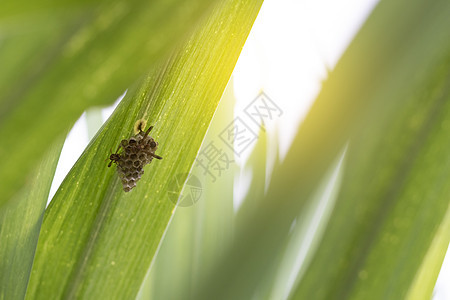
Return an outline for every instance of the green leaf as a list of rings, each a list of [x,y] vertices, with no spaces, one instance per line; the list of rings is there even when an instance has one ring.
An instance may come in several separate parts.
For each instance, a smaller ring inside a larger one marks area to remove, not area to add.
[[[449,246],[450,226],[450,207],[447,211],[443,221],[437,231],[424,259],[422,261],[420,269],[416,273],[415,279],[410,286],[406,299],[411,300],[432,299],[433,290],[435,287],[438,276]]]
[[[312,257],[317,250],[335,203],[340,185],[342,174],[342,160],[343,154],[336,162],[332,165],[314,193],[311,198],[302,210],[290,229],[288,240],[285,247],[279,254],[279,261],[274,272],[274,279],[268,284],[271,288],[270,293],[270,299],[287,299],[295,283],[295,279],[303,274]]]
[[[105,2],[72,1],[72,3],[41,0],[34,3],[10,1],[0,13],[0,59],[2,71],[0,75],[0,140],[4,146],[17,142],[17,133],[27,143],[27,147],[18,147],[12,152],[6,147],[0,147],[0,157],[7,157],[0,170],[0,207],[21,188],[32,170],[55,139],[66,132],[80,115],[90,106],[110,104],[156,62],[168,56],[168,50],[181,43],[196,22],[211,6],[214,1],[200,0],[191,1],[173,0],[145,1],[141,0]]]
[[[189,171],[199,149],[218,102],[261,5],[262,1],[231,0],[221,3],[190,40],[174,54],[168,62],[153,70],[141,85],[131,88],[112,116],[94,138],[64,181],[47,210],[45,215],[27,294],[28,299],[82,298],[89,299],[134,298],[137,293],[174,211],[174,205],[168,198],[168,192],[179,194],[181,186],[174,183],[176,177]],[[132,135],[135,122],[143,117],[150,125],[155,125],[152,134],[159,143],[158,154],[165,158],[145,167],[145,173],[135,189],[128,193],[124,193],[114,168],[107,168],[105,160],[110,148],[115,148],[121,140]]]
[[[250,186],[246,196],[238,210],[236,216],[236,222],[237,226],[242,226],[252,211],[258,206],[258,202],[264,195],[266,185],[267,141],[266,132],[261,129],[258,134],[258,140],[244,168],[250,169],[252,178]]]
[[[33,261],[33,260],[43,216],[49,193],[53,177],[63,143],[61,138],[57,145],[51,147],[50,152],[46,154],[44,159],[34,171],[21,191],[15,194],[17,198],[4,209],[0,214],[0,299],[24,299]]]
[[[450,186],[447,179],[450,175],[449,127],[444,125],[450,121],[450,95],[448,91],[448,84],[450,77],[450,43],[436,28],[450,28],[450,23],[447,17],[450,10],[450,5],[423,3],[409,8],[403,22],[421,28],[413,38],[406,39],[408,51],[396,56],[395,62],[383,83],[372,96],[372,111],[366,116],[362,130],[357,130],[352,137],[348,151],[342,187],[326,232],[314,258],[301,280],[294,298],[327,299],[334,297],[345,299],[402,299],[406,296],[449,206]],[[390,4],[379,6],[374,13],[373,21],[382,20],[388,26],[387,19],[380,17],[390,12]],[[329,285],[317,286],[318,278]]]
[[[234,211],[233,210],[233,193],[234,163],[230,163],[226,169],[226,158],[220,156],[224,154],[231,160],[234,153],[219,139],[219,135],[233,119],[234,101],[233,88],[230,80],[222,98],[206,135],[205,140],[190,173],[192,177],[199,180],[201,189],[201,194],[197,202],[190,206],[184,206],[177,208],[151,269],[141,291],[140,299],[182,299],[192,294],[193,286],[201,281],[207,270],[222,254],[232,241]],[[182,195],[189,195],[191,186],[185,185]],[[223,167],[220,173],[215,169]]]
[[[380,114],[368,120],[365,131],[355,135],[351,141],[341,191],[324,237],[312,262],[301,281],[296,294],[297,299],[311,298],[328,299],[333,295],[343,299],[402,299],[406,296],[449,206],[450,186],[447,181],[450,175],[449,129],[441,126],[450,120],[450,95],[448,91],[450,55],[446,61],[434,68],[424,82],[413,86],[401,106],[394,105],[379,109]],[[315,281],[320,279],[331,284],[319,289]],[[379,96],[395,101],[386,91]],[[386,111],[394,109],[395,113]],[[447,245],[450,240],[447,234]]]
[[[204,182],[204,187],[202,201],[195,206],[194,220],[196,225],[195,231],[194,258],[195,264],[192,273],[197,282],[202,281],[207,272],[218,259],[223,256],[226,248],[233,242],[234,222],[233,194],[234,178],[238,168],[234,160],[234,153],[231,148],[232,144],[226,144],[220,137],[221,134],[229,124],[233,121],[235,104],[234,87],[231,79],[225,91],[217,110],[212,123],[208,130],[205,140],[194,164],[192,172]],[[218,157],[216,162],[207,160],[208,154],[212,154],[210,149],[217,149]]]
[[[292,296],[297,299],[403,299],[448,207],[449,184],[449,102],[448,89],[450,62],[449,18],[450,4],[446,1],[416,1],[381,2],[363,27],[325,83],[321,92],[304,122],[284,162],[274,173],[266,196],[260,200],[261,204],[238,230],[235,244],[194,297],[204,299],[222,299],[251,298],[261,281],[264,271],[279,263],[276,259],[289,239],[290,228],[299,214],[305,209],[325,172],[344,147],[346,142],[351,139],[348,155],[349,165],[343,178],[343,187],[322,242]]]

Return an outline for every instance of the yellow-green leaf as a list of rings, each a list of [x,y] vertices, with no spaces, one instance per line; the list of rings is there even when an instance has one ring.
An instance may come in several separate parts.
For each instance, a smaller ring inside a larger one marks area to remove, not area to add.
[[[168,193],[179,193],[182,186],[171,183],[178,175],[188,173],[199,149],[212,117],[245,41],[263,1],[228,0],[218,5],[187,43],[176,51],[167,62],[154,69],[140,85],[130,89],[112,116],[94,138],[62,184],[46,212],[27,294],[28,299],[70,298],[101,299],[129,299],[135,297],[137,293],[174,211],[174,205],[168,198]],[[147,120],[147,126],[155,125],[151,134],[159,143],[158,153],[164,160],[154,161],[145,168],[145,173],[135,189],[125,194],[114,168],[107,168],[105,160],[109,153],[109,149],[117,147],[121,140],[132,135],[135,122],[142,118]]]

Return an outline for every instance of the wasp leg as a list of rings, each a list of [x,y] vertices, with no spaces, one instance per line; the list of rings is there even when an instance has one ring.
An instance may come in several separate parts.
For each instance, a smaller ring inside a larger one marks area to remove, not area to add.
[[[109,156],[103,161],[108,161],[106,160],[110,159],[110,156]],[[110,148],[110,154],[109,155],[113,154],[112,153],[112,148]]]
[[[153,128],[153,126],[150,126],[144,134],[144,138],[143,136],[144,140],[149,134]]]
[[[123,141],[127,142],[125,141],[127,140],[122,140],[117,149],[115,153],[116,155],[120,149],[121,148],[123,143],[125,142]]]
[[[153,153],[150,153],[150,155],[157,159],[160,159],[158,160],[162,159],[162,157]]]

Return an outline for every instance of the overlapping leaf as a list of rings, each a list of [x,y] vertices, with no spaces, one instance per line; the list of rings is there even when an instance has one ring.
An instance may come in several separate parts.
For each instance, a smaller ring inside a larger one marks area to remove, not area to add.
[[[56,167],[63,142],[62,138],[45,156],[45,158],[33,172],[24,188],[18,193],[16,193],[16,199],[0,212],[0,299],[24,299],[38,239],[43,216],[49,193],[52,180]]]
[[[93,2],[83,1],[36,1],[32,3],[21,1],[10,1],[2,6],[0,16],[0,157],[7,157],[0,169],[0,207],[22,187],[29,173],[55,139],[66,132],[84,110],[91,106],[111,103],[156,62],[167,55],[168,51],[185,39],[195,23],[214,2],[205,0],[185,1],[179,0],[165,1],[130,1],[118,0],[113,2],[97,1]],[[21,146],[15,146],[13,151],[7,150],[18,143],[19,135]]]
[[[142,84],[130,89],[112,116],[94,138],[60,187],[45,215],[27,294],[27,299],[70,298],[102,299],[120,298],[127,299],[135,297],[173,213],[174,205],[168,198],[168,194],[179,193],[181,186],[174,182],[179,174],[184,174],[189,171],[203,139],[218,102],[261,5],[263,1],[252,1],[231,0],[221,3],[190,40],[173,55],[171,59],[152,71]],[[114,168],[107,168],[104,160],[110,149],[132,134],[135,122],[140,119],[148,120],[147,126],[154,125],[152,135],[160,144],[157,154],[163,156],[163,161],[155,161],[145,169],[145,173],[137,187],[128,193],[124,193]]]

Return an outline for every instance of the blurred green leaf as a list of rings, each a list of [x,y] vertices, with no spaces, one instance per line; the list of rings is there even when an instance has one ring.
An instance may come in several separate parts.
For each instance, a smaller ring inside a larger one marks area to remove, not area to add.
[[[196,293],[194,299],[220,299],[251,298],[261,281],[265,270],[271,270],[278,262],[276,258],[285,246],[293,223],[309,202],[320,181],[347,141],[351,139],[348,156],[350,164],[343,178],[344,185],[322,242],[292,296],[297,299],[400,299],[405,296],[448,206],[449,151],[448,122],[449,52],[450,2],[441,0],[433,1],[418,0],[412,1],[380,2],[330,75],[303,124],[284,162],[274,173],[267,194],[244,225],[237,229],[236,240],[233,247]]]
[[[30,274],[43,216],[46,204],[48,199],[50,188],[63,143],[63,139],[60,139],[50,150],[39,165],[37,169],[33,171],[26,184],[20,192],[16,193],[16,199],[12,202],[8,204],[4,210],[0,212],[0,299],[24,299]]]
[[[416,274],[414,281],[411,285],[406,298],[410,300],[432,299],[437,279],[440,273],[441,268],[449,246],[450,226],[450,209],[447,209],[447,211],[443,221],[438,229],[430,246],[424,258],[421,263],[421,267]]]
[[[200,182],[201,194],[197,202],[189,206],[184,206],[177,208],[148,276],[144,283],[140,299],[182,299],[192,294],[193,286],[206,274],[206,270],[223,255],[223,251],[232,241],[234,211],[233,210],[233,184],[235,164],[231,162],[226,169],[226,159],[220,155],[225,154],[228,159],[233,159],[233,151],[225,146],[218,136],[233,119],[234,101],[233,88],[231,79],[221,99],[196,160],[191,171],[191,176]],[[215,158],[224,160],[217,166],[212,161],[208,161],[207,157],[214,157],[216,152],[210,149],[217,149],[220,154]],[[183,195],[189,195],[190,186],[188,181],[184,188]],[[222,171],[215,170],[218,166],[224,167]],[[209,152],[209,156],[200,154]]]
[[[341,299],[404,299],[412,283],[449,206],[450,186],[447,181],[450,176],[449,129],[442,126],[450,120],[450,95],[448,91],[450,61],[448,56],[445,69],[440,65],[436,66],[425,83],[415,85],[401,107],[395,105],[377,109],[380,113],[367,120],[371,127],[353,137],[350,146],[341,191],[325,235],[311,264],[302,279],[296,293],[296,299],[329,299],[332,295]],[[381,93],[380,97],[389,99],[389,93]],[[319,279],[330,284],[318,286]],[[389,111],[396,106],[395,113]],[[447,245],[450,238],[447,234]]]
[[[27,293],[27,299],[83,298],[88,299],[129,299],[136,296],[175,208],[167,194],[179,194],[182,186],[175,182],[178,176],[189,171],[196,156],[222,93],[225,88],[243,45],[263,1],[230,0],[220,4],[190,40],[174,54],[169,61],[152,71],[142,84],[130,89],[113,114],[94,138],[66,178],[46,211]],[[145,172],[137,187],[128,193],[124,193],[114,168],[107,168],[105,160],[111,148],[117,147],[121,140],[132,135],[135,122],[141,118],[148,120],[148,125],[155,125],[151,135],[160,143],[157,153],[165,158],[146,167]]]
[[[251,170],[251,181],[249,189],[236,214],[236,223],[238,227],[243,225],[251,212],[259,205],[258,201],[263,198],[266,186],[267,143],[266,132],[261,129],[258,134],[258,139],[254,148],[248,160],[243,168]]]
[[[228,84],[207,134],[201,149],[206,155],[199,154],[192,170],[195,175],[202,179],[204,183],[204,191],[202,199],[195,208],[196,211],[194,217],[196,227],[194,257],[196,263],[194,267],[193,274],[197,281],[203,281],[207,271],[213,265],[223,256],[227,246],[233,242],[234,222],[235,215],[233,205],[234,178],[238,168],[234,160],[234,151],[229,147],[233,144],[227,144],[218,137],[232,121],[233,123],[235,103],[234,88],[231,78]],[[208,166],[207,156],[211,153],[208,147],[217,149],[218,157],[217,163],[212,163]]]
[[[0,170],[0,207],[21,188],[30,172],[56,138],[67,131],[84,110],[91,106],[110,104],[157,61],[167,57],[168,51],[182,42],[198,20],[211,6],[213,1],[200,0],[190,1],[174,0],[166,1],[118,0],[113,2],[103,1],[90,2],[41,0],[32,2],[10,1],[0,11],[0,136],[0,157],[7,157]],[[6,146],[16,143],[19,130],[21,139],[26,141],[26,147],[16,147],[12,153]]]

